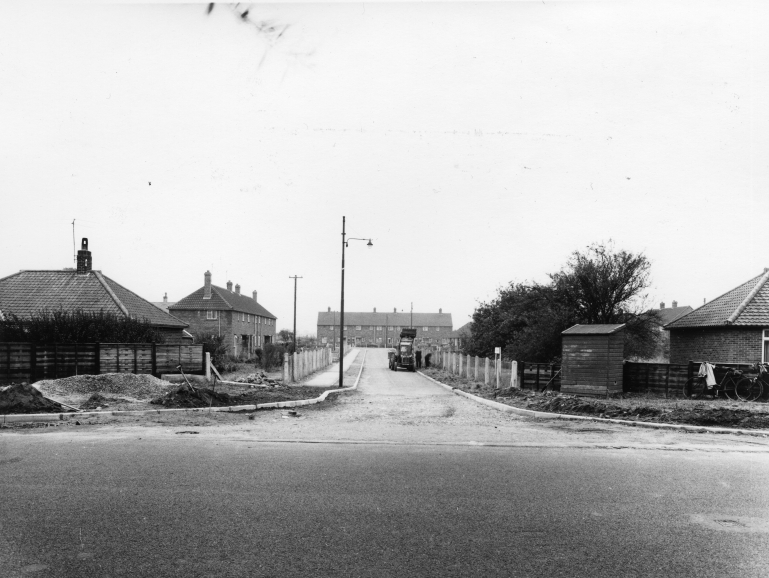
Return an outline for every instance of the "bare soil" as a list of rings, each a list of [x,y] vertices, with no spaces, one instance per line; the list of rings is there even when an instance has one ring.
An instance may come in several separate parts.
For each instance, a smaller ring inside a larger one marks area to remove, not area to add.
[[[627,394],[606,399],[592,398],[549,392],[536,392],[529,390],[508,389],[497,391],[489,385],[464,379],[435,368],[425,368],[423,372],[440,382],[475,395],[519,408],[545,412],[635,421],[746,429],[769,429],[769,404],[756,402],[737,402],[725,399],[703,400],[690,400],[682,398],[664,398],[647,395]]]

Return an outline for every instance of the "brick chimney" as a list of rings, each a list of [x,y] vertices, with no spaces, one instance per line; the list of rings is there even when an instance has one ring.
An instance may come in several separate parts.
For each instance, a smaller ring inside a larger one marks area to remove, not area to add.
[[[163,299],[163,303],[166,304],[168,303],[167,292],[164,295]]]
[[[660,310],[665,309],[665,304],[664,302],[660,302]]]
[[[211,275],[210,271],[206,271],[204,275],[204,290],[203,299],[211,299],[212,294],[211,283]]]
[[[226,286],[227,290],[230,292],[232,292],[233,288],[233,285],[231,281],[227,281]]]
[[[240,295],[240,290],[241,288],[239,284],[236,284],[235,287],[235,293],[239,295]]]
[[[439,314],[442,314],[442,308],[439,308]]]
[[[257,301],[257,292],[255,289],[252,293],[252,297],[255,302]]]
[[[373,310],[374,313],[376,313],[376,307],[374,307]]]
[[[328,310],[328,312],[331,312],[331,308],[329,305]]]
[[[677,301],[673,300],[675,301],[672,301],[672,308],[676,308],[678,306]]]
[[[395,313],[397,313],[397,308],[394,308],[393,311]]]
[[[82,238],[81,247],[77,255],[77,274],[88,274],[92,269],[92,258],[91,253],[88,249],[88,238]]]

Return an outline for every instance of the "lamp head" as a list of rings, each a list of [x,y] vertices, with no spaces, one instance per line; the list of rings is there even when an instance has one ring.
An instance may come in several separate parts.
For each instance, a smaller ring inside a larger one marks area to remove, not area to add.
[[[370,240],[372,239],[369,239],[367,245],[368,247],[372,247],[373,245],[372,241]]]

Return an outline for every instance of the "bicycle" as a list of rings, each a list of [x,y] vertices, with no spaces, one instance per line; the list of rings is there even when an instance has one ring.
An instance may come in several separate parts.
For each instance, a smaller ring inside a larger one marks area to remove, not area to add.
[[[758,399],[762,396],[765,386],[769,388],[769,364],[765,363],[759,363],[755,366],[758,371],[758,376],[754,378],[746,378],[739,383],[739,387],[735,390],[739,399],[743,401],[754,401]],[[742,383],[746,381],[749,383]]]
[[[738,393],[738,385],[741,391],[748,391],[750,387],[750,380],[743,376],[742,372],[734,368],[728,367],[726,372],[720,382],[712,386],[708,387],[706,373],[707,362],[703,362],[700,367],[699,373],[688,380],[683,387],[683,396],[690,399],[701,399],[707,391],[712,394],[714,400],[717,394],[723,393],[728,399],[736,401],[742,399]],[[712,368],[716,367],[711,365]]]

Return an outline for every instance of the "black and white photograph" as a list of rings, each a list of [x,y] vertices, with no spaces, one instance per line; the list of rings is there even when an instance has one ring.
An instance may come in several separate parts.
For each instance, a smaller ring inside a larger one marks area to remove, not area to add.
[[[205,2],[110,0],[8,0],[0,19],[0,578],[377,578],[381,577],[766,578],[769,574],[769,5],[759,0],[574,0],[311,2]]]

